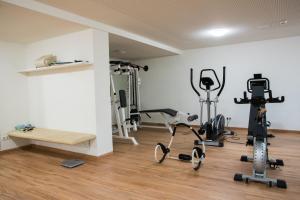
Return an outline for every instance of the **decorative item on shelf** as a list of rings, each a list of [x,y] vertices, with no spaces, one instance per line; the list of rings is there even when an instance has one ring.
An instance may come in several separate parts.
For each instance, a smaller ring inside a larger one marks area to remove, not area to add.
[[[63,72],[65,68],[66,69],[72,70],[74,69],[85,68],[87,69],[93,65],[94,64],[87,61],[79,60],[75,60],[72,62],[64,62],[60,61],[56,62],[51,65],[47,67],[43,67],[37,68],[36,67],[32,68],[28,68],[18,72],[20,73],[27,76],[28,75],[32,75],[36,74],[37,76],[40,72],[47,73],[53,71],[54,73],[54,71],[58,72],[59,71]]]
[[[48,67],[52,65],[57,62],[57,60],[56,56],[55,56],[51,54],[47,55],[45,55],[39,58],[35,61],[35,64],[36,68]]]
[[[50,65],[50,66],[59,65],[69,64],[76,63],[81,63],[85,62],[81,60],[74,60],[74,62],[55,62],[51,64]],[[84,61],[86,62],[84,63],[88,63],[88,61]]]
[[[20,124],[15,126],[15,130],[25,132],[29,132],[33,130],[34,130],[35,127],[33,126],[29,123],[25,124]]]

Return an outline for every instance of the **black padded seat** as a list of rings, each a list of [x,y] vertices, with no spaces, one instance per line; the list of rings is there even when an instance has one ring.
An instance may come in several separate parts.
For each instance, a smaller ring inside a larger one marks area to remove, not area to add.
[[[164,113],[169,115],[173,117],[175,117],[177,115],[178,111],[168,108],[164,109],[160,109],[146,110],[138,111],[141,113]]]

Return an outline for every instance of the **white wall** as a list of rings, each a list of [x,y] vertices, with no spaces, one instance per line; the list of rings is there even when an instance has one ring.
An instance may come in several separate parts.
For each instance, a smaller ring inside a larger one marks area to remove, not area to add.
[[[18,146],[24,145],[29,143],[29,141],[19,140],[5,140],[6,136],[9,131],[13,130],[15,125],[26,122],[28,119],[27,82],[26,78],[21,75],[17,73],[24,64],[25,56],[25,46],[17,44],[4,42],[0,41],[0,133],[2,145],[0,145],[0,149],[4,150]]]
[[[29,87],[30,119],[35,125],[46,128],[92,133],[96,133],[96,124],[95,117],[96,113],[95,109],[94,80],[94,72],[91,68],[90,70],[72,71],[64,73],[55,73],[32,76],[28,77]],[[79,32],[73,33],[41,41],[28,45],[27,50],[27,66],[30,68],[34,67],[34,61],[42,55],[51,54],[56,55],[59,61],[72,61],[75,59],[87,60],[88,61],[93,62],[93,38],[91,29]]]
[[[33,142],[36,144],[44,145],[84,153],[98,156],[104,153],[112,152],[112,147],[111,126],[109,130],[106,124],[111,124],[111,121],[102,120],[98,120],[100,109],[110,119],[111,112],[106,109],[110,107],[110,102],[102,98],[98,98],[96,90],[99,90],[101,94],[109,99],[109,81],[107,82],[109,75],[107,73],[109,69],[108,42],[108,38],[107,33],[90,29],[83,31],[69,34],[41,41],[28,45],[26,52],[27,66],[30,68],[34,66],[34,61],[41,56],[48,54],[52,54],[56,55],[59,61],[87,60],[94,63],[92,68],[80,70],[31,76],[27,77],[28,81],[30,123],[38,127],[94,134],[97,136],[97,140],[92,142],[90,148],[88,143],[72,146],[41,142]],[[95,79],[101,79],[100,84],[96,85],[99,81]],[[101,76],[94,76],[97,74],[101,74]],[[102,146],[105,141],[106,146]]]
[[[282,95],[286,97],[286,101],[281,104],[267,104],[268,112],[267,117],[272,123],[272,128],[295,130],[300,130],[299,115],[300,113],[299,94],[300,81],[299,77],[300,71],[300,61],[299,57],[300,47],[300,37],[287,38],[247,43],[191,50],[186,51],[181,55],[138,61],[137,63],[145,65],[149,65],[150,69],[147,73],[141,73],[142,80],[141,93],[141,101],[144,109],[148,109],[169,107],[186,112],[195,113],[199,113],[199,104],[196,96],[190,87],[189,76],[189,68],[193,66],[195,73],[195,80],[199,81],[199,75],[200,69],[207,68],[214,68],[221,77],[222,66],[227,66],[227,74],[226,85],[223,93],[220,98],[219,108],[219,112],[232,118],[230,126],[247,127],[249,112],[249,105],[237,105],[233,103],[233,97],[242,97],[243,93],[246,89],[246,81],[253,76],[254,73],[261,73],[266,77],[270,79],[274,97]],[[153,121],[159,122],[159,118],[153,118]]]
[[[110,86],[110,75],[109,52],[109,38],[108,33],[100,31],[93,31],[94,44],[93,48],[94,56],[95,74],[94,72],[95,79],[95,83],[96,117],[96,126],[98,149],[97,151],[99,155],[105,154],[113,151],[112,134],[112,122],[111,109]]]

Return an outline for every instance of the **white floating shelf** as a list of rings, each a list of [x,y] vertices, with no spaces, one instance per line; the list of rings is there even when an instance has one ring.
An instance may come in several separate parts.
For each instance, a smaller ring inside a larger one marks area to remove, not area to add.
[[[50,67],[35,68],[31,68],[24,70],[20,71],[19,73],[26,75],[37,74],[35,73],[43,72],[48,73],[46,72],[51,72],[63,70],[73,70],[81,68],[88,67],[92,65],[92,63],[86,62],[78,62],[76,63],[63,64],[48,66]]]

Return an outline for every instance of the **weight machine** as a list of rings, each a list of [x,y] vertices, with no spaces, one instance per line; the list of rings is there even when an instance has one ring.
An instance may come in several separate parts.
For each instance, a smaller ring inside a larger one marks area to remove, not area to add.
[[[140,95],[140,88],[141,80],[139,76],[139,72],[142,68],[144,71],[148,71],[148,66],[141,66],[127,62],[119,61],[111,61],[110,63],[111,73],[110,71],[111,91],[112,105],[115,115],[116,120],[116,124],[113,128],[113,137],[119,139],[123,139],[130,140],[133,144],[137,145],[138,143],[134,137],[130,137],[128,133],[132,130],[136,132],[138,128],[148,127],[149,128],[167,128],[172,135],[173,131],[172,124],[182,121],[189,115],[187,114],[173,109],[167,108],[159,109],[141,110]],[[150,118],[152,113],[161,114],[165,127],[161,126],[145,125],[141,123],[141,115],[146,114]],[[122,90],[116,91],[114,76],[123,76],[127,78],[127,90]]]
[[[142,69],[145,71],[148,71],[148,66],[142,67],[128,62],[118,61],[111,61],[110,64],[111,69],[110,76],[111,87],[112,105],[114,110],[116,121],[116,128],[113,127],[113,137],[115,138],[128,140],[132,141],[133,144],[137,145],[138,143],[134,137],[129,137],[129,133],[131,130],[137,131],[137,128],[140,118],[138,111],[141,107],[140,102],[140,93],[139,88],[141,81],[139,75],[139,70]],[[123,76],[127,76],[128,85],[127,89],[128,89],[126,96],[126,90],[119,90],[118,95],[119,93],[119,99],[117,93],[115,86],[114,77],[115,75]],[[118,133],[118,135],[115,134]]]

